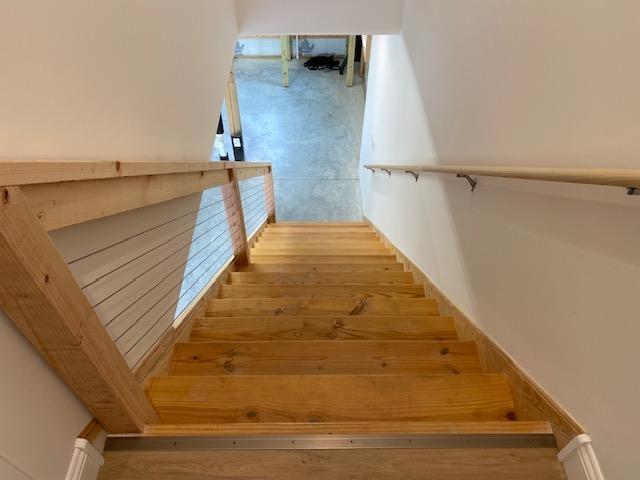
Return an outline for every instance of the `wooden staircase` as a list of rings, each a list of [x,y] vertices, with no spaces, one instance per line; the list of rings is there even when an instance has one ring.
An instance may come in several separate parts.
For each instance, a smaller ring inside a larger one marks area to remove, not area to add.
[[[175,345],[168,374],[150,379],[146,391],[163,424],[147,427],[146,437],[181,436],[242,439],[244,435],[273,436],[297,436],[375,435],[383,447],[385,439],[421,442],[428,437],[427,446],[437,446],[440,438],[449,449],[424,450],[411,448],[374,453],[369,449],[341,451],[312,461],[313,468],[306,474],[301,465],[314,453],[298,449],[277,461],[290,461],[289,476],[281,469],[272,478],[425,478],[474,478],[561,479],[565,477],[556,458],[548,423],[519,421],[505,376],[483,372],[475,343],[458,339],[453,319],[439,315],[437,302],[429,297],[365,223],[275,223],[267,226],[252,249],[250,264],[232,272],[216,298],[209,300],[205,317],[196,320],[189,342]],[[250,457],[261,466],[253,473],[244,470],[237,478],[270,478],[269,461]],[[456,469],[454,456],[448,476],[438,470],[453,449],[465,460]],[[380,477],[361,463],[386,462]],[[178,475],[169,478],[220,478]],[[393,470],[386,467],[394,458],[398,461]],[[423,459],[432,458],[434,471]],[[510,441],[515,439],[521,442],[512,448]],[[476,448],[463,448],[465,442]]]

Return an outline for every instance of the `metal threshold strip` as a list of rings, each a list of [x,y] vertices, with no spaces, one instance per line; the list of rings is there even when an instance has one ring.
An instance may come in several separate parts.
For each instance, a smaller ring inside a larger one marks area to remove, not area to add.
[[[239,450],[339,449],[416,448],[448,448],[452,449],[465,448],[519,448],[556,447],[554,436],[549,434],[428,434],[426,435],[291,435],[277,436],[273,435],[251,436],[177,436],[153,437],[109,436],[105,446],[105,451],[160,451]]]

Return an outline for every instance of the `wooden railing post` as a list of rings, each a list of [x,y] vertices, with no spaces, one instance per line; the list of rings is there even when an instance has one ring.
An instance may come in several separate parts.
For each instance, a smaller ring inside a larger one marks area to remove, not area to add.
[[[275,202],[273,180],[272,168],[269,168],[269,172],[263,176],[264,183],[265,199],[266,202],[267,220],[268,223],[275,223],[276,219],[275,208]]]
[[[289,62],[291,58],[290,47],[290,35],[280,35],[281,45],[281,63],[282,79],[282,83],[284,87],[289,87]]]
[[[238,180],[238,174],[236,169],[228,169],[229,182],[222,186],[225,200],[225,205],[226,213],[232,240],[236,265],[247,265],[250,260],[249,248],[242,204]]]
[[[157,414],[81,290],[67,266],[36,216],[20,187],[0,187],[0,305],[22,332],[56,370],[69,387],[110,433],[141,432],[145,424],[160,422]]]

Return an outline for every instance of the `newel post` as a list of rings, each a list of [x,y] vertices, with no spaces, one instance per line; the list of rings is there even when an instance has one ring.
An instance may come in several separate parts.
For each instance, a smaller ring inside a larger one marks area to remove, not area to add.
[[[237,173],[236,169],[232,168],[227,170],[229,177],[229,181],[223,187],[223,191],[227,220],[229,226],[235,259],[236,265],[247,265],[250,260],[249,248],[243,210]]]
[[[269,171],[263,176],[264,184],[265,197],[267,216],[267,223],[276,223],[275,204],[274,189],[273,182],[272,167],[269,167]]]

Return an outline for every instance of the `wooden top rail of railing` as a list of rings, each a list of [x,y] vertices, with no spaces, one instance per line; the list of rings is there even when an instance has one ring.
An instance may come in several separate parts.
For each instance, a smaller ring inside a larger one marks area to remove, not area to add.
[[[231,171],[235,172],[234,177],[239,180],[271,174],[270,163],[220,162],[134,162],[92,161],[88,162],[68,161],[0,161],[0,186],[19,186],[42,224],[47,231],[72,225],[177,198],[229,183]]]
[[[258,168],[271,168],[271,163],[248,162],[204,161],[191,162],[187,161],[174,162],[164,161],[72,161],[0,160],[0,185],[8,186],[103,179],[151,175],[197,173],[229,169],[244,170],[254,170]]]
[[[363,167],[372,171],[378,170],[385,171],[390,175],[394,171],[412,174],[417,179],[420,173],[438,173],[455,174],[459,176],[468,177],[473,175],[506,178],[598,185],[621,187],[627,188],[629,194],[640,194],[640,170],[632,169],[583,169],[561,168],[489,166],[453,165],[404,165],[368,164]]]
[[[271,164],[227,162],[0,161],[0,305],[16,325],[107,430],[113,433],[141,432],[145,424],[157,423],[159,419],[153,407],[76,281],[71,271],[46,231],[92,220],[186,196],[218,186],[222,187],[227,223],[236,233],[231,235],[234,262],[241,264],[250,261],[239,181],[263,176],[266,214],[270,222],[275,220]]]

